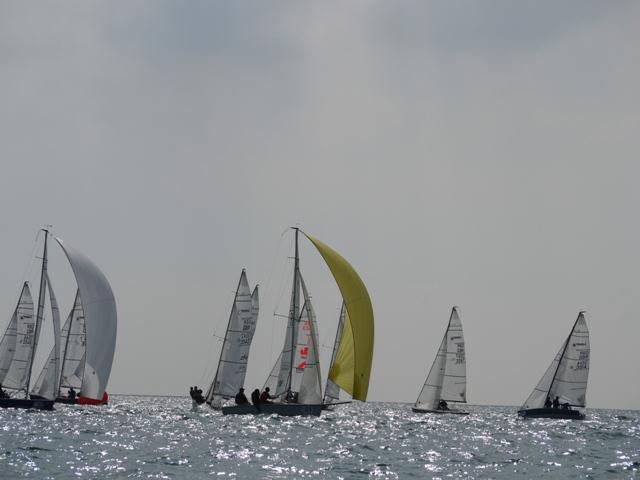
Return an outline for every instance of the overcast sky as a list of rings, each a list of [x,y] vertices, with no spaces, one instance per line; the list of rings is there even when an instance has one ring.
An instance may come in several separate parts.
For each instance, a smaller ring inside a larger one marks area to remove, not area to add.
[[[468,398],[471,403],[521,405],[565,339],[580,309],[587,309],[592,349],[588,399],[589,406],[640,408],[640,224],[638,218],[640,161],[640,3],[631,1],[386,1],[272,2],[154,1],[112,2],[36,2],[0,1],[0,231],[2,235],[0,307],[9,321],[40,225],[53,223],[55,233],[93,259],[110,279],[118,305],[118,341],[109,390],[114,393],[183,394],[190,384],[208,385],[220,345],[241,267],[262,289],[260,324],[253,346],[246,388],[260,387],[281,347],[283,321],[272,313],[286,311],[292,235],[282,231],[296,223],[346,256],[369,288],[375,312],[376,341],[370,400],[415,402],[440,342],[452,305],[459,305],[467,344]],[[331,345],[341,299],[318,254],[308,244],[303,247],[302,268],[317,309],[321,343]],[[64,310],[71,308],[74,297],[68,268],[54,251],[50,273]]]

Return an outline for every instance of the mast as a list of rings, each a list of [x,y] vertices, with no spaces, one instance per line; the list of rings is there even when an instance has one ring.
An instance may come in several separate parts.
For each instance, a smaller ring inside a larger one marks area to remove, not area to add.
[[[550,383],[548,392],[546,393],[548,398],[551,394],[551,390],[555,381],[558,371],[567,348],[571,337],[581,316],[586,312],[580,311],[576,320],[564,344],[561,355],[560,355],[556,369]]]
[[[35,356],[39,335],[40,325],[42,321],[44,310],[45,294],[47,265],[47,242],[49,231],[45,228],[41,230],[44,232],[44,242],[42,262],[40,283],[35,327],[33,345],[29,366],[25,394],[27,399],[29,395],[29,388]]]
[[[299,229],[298,227],[292,227],[295,231],[295,245],[294,268],[292,294],[291,310],[289,316],[289,321],[292,325],[291,336],[291,353],[288,386],[288,391],[291,392],[292,381],[296,346],[296,336],[297,328],[296,323],[300,320],[298,315],[299,305],[299,247],[298,243]]]

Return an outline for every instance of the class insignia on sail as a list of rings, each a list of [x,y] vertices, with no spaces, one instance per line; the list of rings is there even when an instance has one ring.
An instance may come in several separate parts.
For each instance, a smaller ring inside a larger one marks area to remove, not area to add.
[[[106,389],[114,356],[117,324],[115,301],[111,288],[105,276],[90,259],[57,238],[53,237],[62,249],[72,268],[77,285],[74,307],[61,329],[58,304],[48,272],[48,241],[50,234],[47,229],[42,229],[44,240],[38,300],[35,313],[28,284],[25,282],[18,304],[0,345],[0,407],[52,409],[54,402],[96,404],[106,403],[107,396]],[[54,338],[54,345],[41,372],[30,391],[34,360],[45,312],[45,298],[48,290]]]
[[[333,386],[342,389],[355,399],[366,401],[373,351],[374,327],[371,303],[366,287],[351,265],[339,254],[316,238],[302,232],[318,250],[333,275],[343,298],[343,310],[332,357],[328,384],[331,391],[323,400],[316,317],[309,293],[300,268],[299,243],[299,229],[295,227],[295,251],[292,288],[284,344],[263,388],[268,398],[276,400],[222,408],[223,414],[252,414],[307,415],[320,416],[324,404],[331,403],[337,393]]]
[[[412,409],[415,413],[442,413],[467,415],[468,412],[451,407],[448,403],[466,403],[466,363],[465,346],[462,325],[458,314],[457,307],[453,307],[448,325],[434,361],[421,391]]]
[[[590,350],[589,333],[584,314],[581,310],[567,338],[540,380],[518,412],[519,416],[527,418],[584,419],[586,415],[576,408],[586,408],[586,394],[589,370]]]

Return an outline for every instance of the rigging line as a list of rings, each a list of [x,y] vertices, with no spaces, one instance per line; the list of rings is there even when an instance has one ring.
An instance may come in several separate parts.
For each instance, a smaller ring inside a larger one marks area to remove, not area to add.
[[[282,275],[279,284],[279,288],[280,292],[277,296],[276,305],[275,305],[273,314],[274,318],[278,316],[277,311],[278,307],[280,304],[286,287],[285,283],[285,279],[289,272],[286,266],[282,270]],[[274,341],[275,333],[275,326],[277,322],[272,321],[271,335],[270,344],[270,352],[269,359],[273,358]],[[279,255],[279,249],[285,234],[290,230],[286,228],[281,235],[278,248],[277,255]],[[290,245],[289,249],[293,248]],[[275,266],[275,259],[274,264]]]
[[[23,272],[19,286],[17,290],[17,294],[14,299],[13,305],[17,305],[19,300],[22,293],[22,287],[26,280],[30,275],[31,270],[32,270],[36,260],[35,252],[38,245],[38,240],[42,231],[39,229],[35,237],[34,241],[25,270]],[[14,311],[12,310],[9,316],[8,322],[13,315]]]

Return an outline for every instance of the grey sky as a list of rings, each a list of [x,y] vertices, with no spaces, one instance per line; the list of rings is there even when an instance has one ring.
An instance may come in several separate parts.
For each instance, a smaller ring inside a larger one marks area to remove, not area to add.
[[[118,302],[119,335],[109,391],[127,393],[184,393],[190,384],[203,384],[220,347],[212,333],[222,334],[241,267],[246,267],[250,282],[263,286],[260,325],[254,344],[247,386],[260,386],[281,346],[281,321],[271,317],[279,296],[291,235],[285,236],[271,274],[282,230],[297,222],[348,258],[369,287],[376,317],[376,345],[370,399],[414,401],[439,344],[452,305],[459,305],[467,343],[470,402],[521,404],[547,367],[581,309],[587,309],[593,351],[588,395],[590,406],[640,408],[637,340],[640,336],[640,230],[637,219],[639,162],[640,4],[631,1],[441,2],[170,2],[0,2],[0,204],[3,247],[0,304],[9,319],[38,226],[52,222],[58,235],[91,257],[109,277]],[[322,342],[331,343],[339,306],[337,292],[318,255],[306,245],[301,266],[316,302]],[[65,310],[73,301],[68,269],[59,262],[61,280],[52,279]]]

